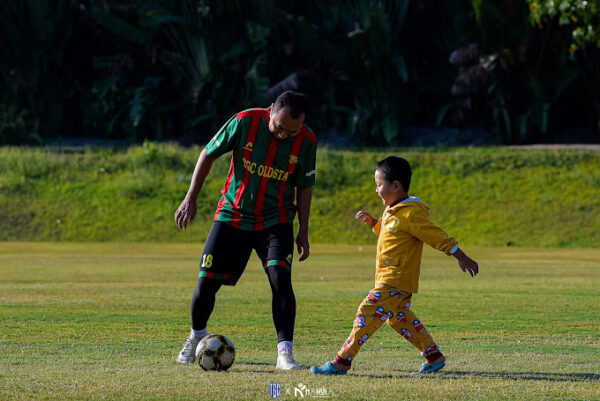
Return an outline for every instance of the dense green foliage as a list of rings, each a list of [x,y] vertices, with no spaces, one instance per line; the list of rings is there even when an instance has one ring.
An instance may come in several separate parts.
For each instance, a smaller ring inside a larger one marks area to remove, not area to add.
[[[355,145],[411,145],[414,127],[465,128],[475,140],[507,144],[561,141],[596,141],[600,139],[600,51],[595,45],[581,46],[582,51],[568,58],[574,31],[563,27],[560,18],[528,10],[534,0],[357,0],[351,1],[329,0],[288,1],[278,0],[22,0],[0,0],[0,144],[42,143],[62,138],[95,137],[139,144],[144,138],[202,143],[233,113],[252,106],[267,106],[283,89],[299,89],[311,97],[313,129]],[[597,12],[583,10],[579,25],[595,27]],[[539,28],[530,19],[544,19]],[[451,136],[446,143],[458,143]]]
[[[561,26],[569,26],[572,31],[573,42],[570,49],[571,53],[575,53],[580,47],[590,44],[600,47],[600,0],[562,0],[558,1],[548,0],[527,0],[530,6],[531,13],[530,16],[531,22],[539,26],[546,22],[558,18]]]
[[[600,247],[600,152],[583,150],[513,149],[501,147],[483,148],[404,149],[369,151],[344,151],[321,148],[318,153],[317,176],[311,215],[311,242],[316,243],[339,243],[372,244],[376,239],[365,226],[354,219],[355,212],[362,208],[377,216],[384,210],[374,190],[373,177],[375,162],[392,153],[401,154],[411,162],[414,172],[410,193],[431,205],[431,218],[466,245],[566,247]],[[193,170],[201,147],[185,148],[174,145],[147,144],[120,150],[69,148],[44,149],[36,148],[0,148],[0,241],[106,241],[201,242],[206,238],[229,164],[228,155],[218,159],[199,197],[197,220],[186,232],[178,232],[173,221],[173,214],[187,191]]]
[[[410,376],[423,362],[417,350],[386,325],[368,340],[355,359],[352,370],[346,377],[314,377],[306,368],[332,359],[350,332],[357,307],[374,282],[374,247],[338,246],[315,246],[311,258],[293,267],[297,309],[294,357],[306,369],[292,372],[275,372],[276,338],[270,311],[271,292],[259,261],[253,257],[238,286],[221,289],[207,330],[228,336],[237,348],[237,361],[227,373],[205,372],[195,365],[181,366],[174,361],[189,331],[189,301],[195,283],[200,250],[197,245],[0,243],[0,400],[269,400],[268,383],[280,383],[283,389],[279,400],[301,400],[292,393],[302,383],[312,390],[327,389],[327,400],[505,400],[600,400],[600,371],[597,310],[600,293],[600,250],[511,249],[469,248],[469,253],[480,263],[481,273],[473,279],[461,272],[454,259],[427,248],[423,256],[420,293],[414,297],[412,307],[447,357],[447,367],[426,379]]]

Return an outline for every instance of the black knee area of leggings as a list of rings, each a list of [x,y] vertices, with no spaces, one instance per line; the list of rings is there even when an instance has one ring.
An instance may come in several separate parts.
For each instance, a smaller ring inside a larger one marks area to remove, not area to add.
[[[191,300],[191,322],[193,330],[200,330],[205,328],[209,318],[214,308],[216,294],[223,283],[219,280],[209,279],[203,277],[199,277],[198,281]]]
[[[280,266],[272,266],[267,268],[267,273],[273,296],[272,301],[272,307],[273,319],[277,333],[278,338],[278,342],[285,341],[293,341],[293,335],[296,311],[296,301],[291,280],[291,273],[286,267]]]

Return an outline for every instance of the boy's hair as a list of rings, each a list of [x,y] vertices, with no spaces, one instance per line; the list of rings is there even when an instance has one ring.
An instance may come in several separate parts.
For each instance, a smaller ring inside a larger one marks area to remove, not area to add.
[[[301,93],[289,90],[282,93],[278,96],[272,108],[273,114],[284,108],[288,108],[291,116],[295,119],[299,118],[302,113],[304,113],[306,117],[308,110],[308,97]]]
[[[394,181],[399,181],[402,185],[404,190],[408,193],[411,181],[412,171],[409,162],[405,159],[399,156],[390,156],[378,162],[376,169],[383,175],[385,179],[391,183]]]

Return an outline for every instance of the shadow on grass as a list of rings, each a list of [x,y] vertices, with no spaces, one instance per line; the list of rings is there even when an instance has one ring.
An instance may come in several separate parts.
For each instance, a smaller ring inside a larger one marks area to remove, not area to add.
[[[600,382],[600,374],[590,373],[563,373],[541,372],[477,372],[447,371],[434,374],[424,375],[414,375],[409,371],[395,371],[401,374],[411,377],[426,379],[445,379],[449,380],[456,379],[461,379],[467,377],[473,377],[512,380],[544,381],[565,382]],[[398,376],[394,375],[375,375],[354,373],[354,376],[387,379]]]
[[[258,366],[274,366],[274,363],[262,362],[254,362],[244,361],[240,361],[236,363],[242,365],[248,365],[253,366],[251,365]]]
[[[399,375],[409,377],[424,379],[433,379],[454,380],[472,377],[511,380],[542,381],[565,382],[600,382],[600,374],[592,373],[563,373],[541,372],[480,372],[458,371],[441,371],[435,374],[423,375],[414,375],[412,371],[401,370],[397,370],[387,374],[363,374],[358,371],[352,371],[347,377],[354,377],[382,379],[398,378]],[[243,366],[240,372],[263,373],[280,373],[285,372],[274,368],[274,364],[261,362],[251,362],[245,361],[237,364],[238,367]],[[259,370],[259,367],[269,367],[270,369]],[[310,369],[303,365],[301,371]]]
[[[237,362],[234,364],[236,367],[235,372],[253,373],[266,373],[271,374],[279,372],[275,368],[274,363],[258,362],[251,362],[246,361],[242,362]]]
[[[276,369],[274,363],[254,362],[243,361],[235,364],[241,369],[239,372],[262,373],[280,373],[299,372],[308,371],[311,367],[307,365],[300,365],[300,370],[284,371],[286,370]],[[260,370],[259,371],[260,367],[266,367],[267,369]]]

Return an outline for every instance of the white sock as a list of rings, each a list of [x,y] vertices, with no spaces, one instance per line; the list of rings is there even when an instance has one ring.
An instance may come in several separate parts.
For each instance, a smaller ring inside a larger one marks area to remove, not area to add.
[[[279,342],[277,346],[278,352],[279,353],[293,353],[293,343],[290,341],[281,341],[283,342]]]
[[[206,328],[205,328],[201,330],[197,330],[191,329],[190,338],[192,338],[201,339],[207,335],[207,331]]]

